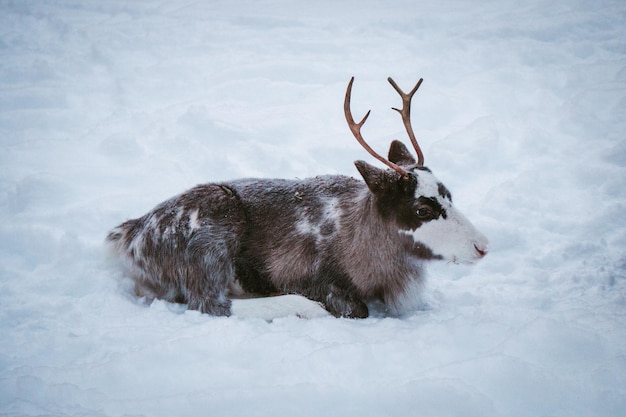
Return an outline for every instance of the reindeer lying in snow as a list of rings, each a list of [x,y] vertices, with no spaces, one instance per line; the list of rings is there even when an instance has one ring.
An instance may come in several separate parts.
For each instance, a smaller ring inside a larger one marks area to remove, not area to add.
[[[215,315],[231,315],[231,297],[243,294],[298,294],[318,302],[333,315],[340,317],[363,318],[368,316],[367,302],[381,301],[393,311],[398,311],[413,287],[423,281],[423,263],[435,259],[472,263],[487,255],[487,240],[452,204],[451,194],[423,164],[423,155],[410,124],[410,103],[422,80],[406,95],[392,79],[388,79],[403,101],[403,109],[393,109],[400,113],[409,137],[418,155],[417,162],[401,141],[392,142],[387,160],[376,153],[364,140],[360,131],[370,112],[357,124],[349,111],[353,77],[346,90],[344,110],[351,131],[361,145],[372,155],[391,169],[379,169],[361,160],[354,162],[365,182],[341,175],[321,176],[303,180],[264,179],[247,179],[201,185],[162,203],[143,217],[127,221],[111,231],[107,238],[114,250],[128,264],[137,295],[188,304],[188,308]]]

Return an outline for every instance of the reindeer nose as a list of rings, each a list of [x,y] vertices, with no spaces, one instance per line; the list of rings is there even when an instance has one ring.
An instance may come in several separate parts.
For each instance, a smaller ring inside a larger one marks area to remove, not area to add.
[[[488,252],[488,248],[485,246],[479,246],[478,244],[474,243],[474,248],[480,259],[486,256]]]

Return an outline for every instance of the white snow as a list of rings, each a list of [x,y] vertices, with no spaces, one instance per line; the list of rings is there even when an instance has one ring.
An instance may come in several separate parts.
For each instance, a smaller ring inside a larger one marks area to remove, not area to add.
[[[538,0],[310,1],[95,1],[0,1],[0,416],[199,416],[624,416],[626,409],[626,6],[623,0]],[[399,116],[389,109],[401,100],[385,80],[391,75],[405,91],[421,76],[425,79],[413,102],[413,124],[425,152],[426,163],[453,193],[456,206],[490,239],[490,255],[473,267],[432,263],[424,293],[424,307],[409,317],[348,320],[329,317],[215,318],[160,301],[147,305],[129,296],[119,271],[105,263],[103,239],[111,228],[198,183],[254,176],[292,178],[338,173],[358,176],[353,160],[372,160],[351,136],[342,114],[343,93],[352,75],[356,76],[351,103],[355,117],[373,109],[362,134],[382,154],[393,138],[406,138]]]

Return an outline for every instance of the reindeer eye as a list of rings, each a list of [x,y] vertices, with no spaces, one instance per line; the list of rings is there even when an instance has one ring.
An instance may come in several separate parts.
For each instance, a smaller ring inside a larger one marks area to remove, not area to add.
[[[427,206],[421,206],[417,208],[416,212],[419,218],[422,219],[432,219],[434,216],[431,208]]]

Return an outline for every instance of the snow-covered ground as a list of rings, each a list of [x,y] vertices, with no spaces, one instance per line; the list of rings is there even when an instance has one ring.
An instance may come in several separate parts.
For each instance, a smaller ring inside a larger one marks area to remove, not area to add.
[[[0,0],[0,416],[621,416],[626,415],[626,3],[622,0],[541,1],[537,0],[256,1]],[[341,110],[346,83],[354,74],[353,113],[374,110],[363,132],[375,148],[384,154],[391,139],[406,137],[398,115],[389,108],[401,104],[385,78],[392,75],[406,91],[422,76],[425,80],[413,103],[413,123],[425,151],[426,163],[453,192],[457,206],[491,239],[491,253],[475,267],[433,263],[424,295],[425,308],[405,318],[346,319],[281,317],[270,322],[259,318],[215,318],[159,301],[147,307],[126,294],[117,271],[105,263],[103,240],[110,227],[143,214],[159,202],[198,183],[252,176],[293,178],[336,173],[358,176],[353,160],[370,158],[349,133]]]

